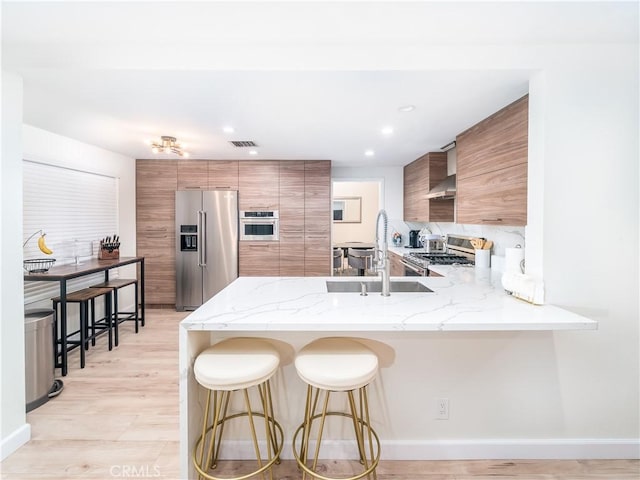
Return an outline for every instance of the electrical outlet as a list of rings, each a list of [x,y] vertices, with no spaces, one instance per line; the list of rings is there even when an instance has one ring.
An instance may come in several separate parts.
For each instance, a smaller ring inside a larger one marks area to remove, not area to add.
[[[436,398],[436,419],[443,420],[449,420],[449,398]]]

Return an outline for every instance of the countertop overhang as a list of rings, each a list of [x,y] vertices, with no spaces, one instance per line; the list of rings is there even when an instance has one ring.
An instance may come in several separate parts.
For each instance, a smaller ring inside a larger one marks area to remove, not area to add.
[[[418,281],[432,289],[433,293],[393,293],[388,298],[373,292],[364,297],[357,293],[327,293],[326,281],[380,281],[375,277],[240,277],[187,317],[181,324],[182,328],[190,330],[264,332],[271,331],[333,331],[337,332],[434,331],[534,331],[557,330],[596,330],[598,325],[596,321],[552,305],[535,306],[510,296],[500,287],[500,275],[488,269],[461,266],[437,268],[444,277],[393,277],[392,281]]]

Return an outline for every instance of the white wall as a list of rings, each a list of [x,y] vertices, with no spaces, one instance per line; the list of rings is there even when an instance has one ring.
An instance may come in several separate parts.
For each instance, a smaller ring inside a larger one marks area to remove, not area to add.
[[[22,158],[52,165],[111,176],[119,178],[118,203],[118,222],[122,256],[134,256],[136,252],[135,203],[135,160],[131,158],[21,123],[22,90],[20,77],[12,77],[6,82],[3,73],[3,99],[2,226],[1,262],[2,282],[1,294],[2,356],[2,424],[3,456],[5,443],[12,444],[12,433],[28,427],[25,423],[24,371],[23,293],[22,282],[15,282],[16,277],[22,278]],[[125,288],[121,293],[121,304],[126,310],[133,306],[133,292]],[[135,276],[135,266],[121,268],[120,276]],[[32,308],[41,306],[50,308],[50,302],[40,302],[27,306]],[[13,118],[5,123],[5,112]],[[5,89],[11,88],[11,95],[5,95]]]
[[[379,208],[379,193],[380,187],[379,182],[341,182],[333,182],[333,190],[332,195],[334,199],[338,197],[359,197],[361,200],[361,221],[357,223],[346,223],[334,222],[332,229],[332,238],[333,244],[337,243],[354,241],[363,242],[375,242],[376,219]]]
[[[23,87],[22,79],[16,75],[2,72],[2,160],[0,164],[0,208],[1,212],[0,233],[0,352],[1,371],[0,414],[0,436],[1,440],[0,461],[30,439],[30,427],[26,424],[25,405],[24,350],[24,329],[22,271],[22,98]]]

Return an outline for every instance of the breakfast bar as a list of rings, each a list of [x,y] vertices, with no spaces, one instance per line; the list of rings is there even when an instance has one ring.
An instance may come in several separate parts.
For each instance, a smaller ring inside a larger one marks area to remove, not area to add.
[[[283,367],[274,382],[275,403],[285,432],[284,458],[290,458],[292,429],[301,416],[304,390],[291,364],[295,352],[311,340],[322,337],[347,336],[359,338],[380,356],[381,379],[373,384],[373,419],[383,444],[383,458],[407,459],[414,457],[410,446],[427,440],[423,422],[401,412],[408,411],[424,414],[424,397],[429,394],[427,374],[431,369],[427,346],[436,341],[469,341],[470,335],[481,341],[508,341],[527,332],[539,339],[555,331],[597,330],[597,322],[552,305],[535,306],[509,296],[499,286],[499,276],[487,269],[459,266],[443,266],[436,269],[444,277],[392,278],[392,282],[419,282],[432,292],[392,293],[388,298],[374,292],[373,283],[366,284],[367,296],[356,293],[327,293],[327,281],[353,282],[353,278],[323,277],[239,278],[191,314],[180,325],[180,383],[181,471],[183,479],[194,477],[189,455],[197,437],[204,402],[191,372],[195,358],[205,348],[223,339],[236,336],[266,338],[282,348]],[[242,458],[249,445],[238,443],[234,458]],[[340,445],[335,443],[334,458],[341,458]]]
[[[67,336],[66,332],[67,320],[67,284],[69,280],[97,273],[104,272],[104,281],[109,282],[109,270],[131,264],[139,264],[140,302],[140,323],[144,326],[145,310],[144,257],[119,257],[121,258],[104,260],[95,258],[84,260],[81,265],[71,264],[51,267],[47,272],[35,273],[25,273],[23,278],[25,282],[31,281],[58,282],[60,294],[58,301],[60,305],[60,339],[62,343],[62,352],[66,351]],[[64,377],[67,373],[68,368],[66,354],[61,354],[61,372]]]

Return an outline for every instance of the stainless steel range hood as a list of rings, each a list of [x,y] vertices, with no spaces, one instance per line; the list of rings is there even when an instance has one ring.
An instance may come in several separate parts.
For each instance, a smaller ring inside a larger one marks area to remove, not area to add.
[[[426,196],[429,199],[451,199],[455,198],[456,190],[456,174],[447,177],[445,180],[438,184],[429,191]]]

